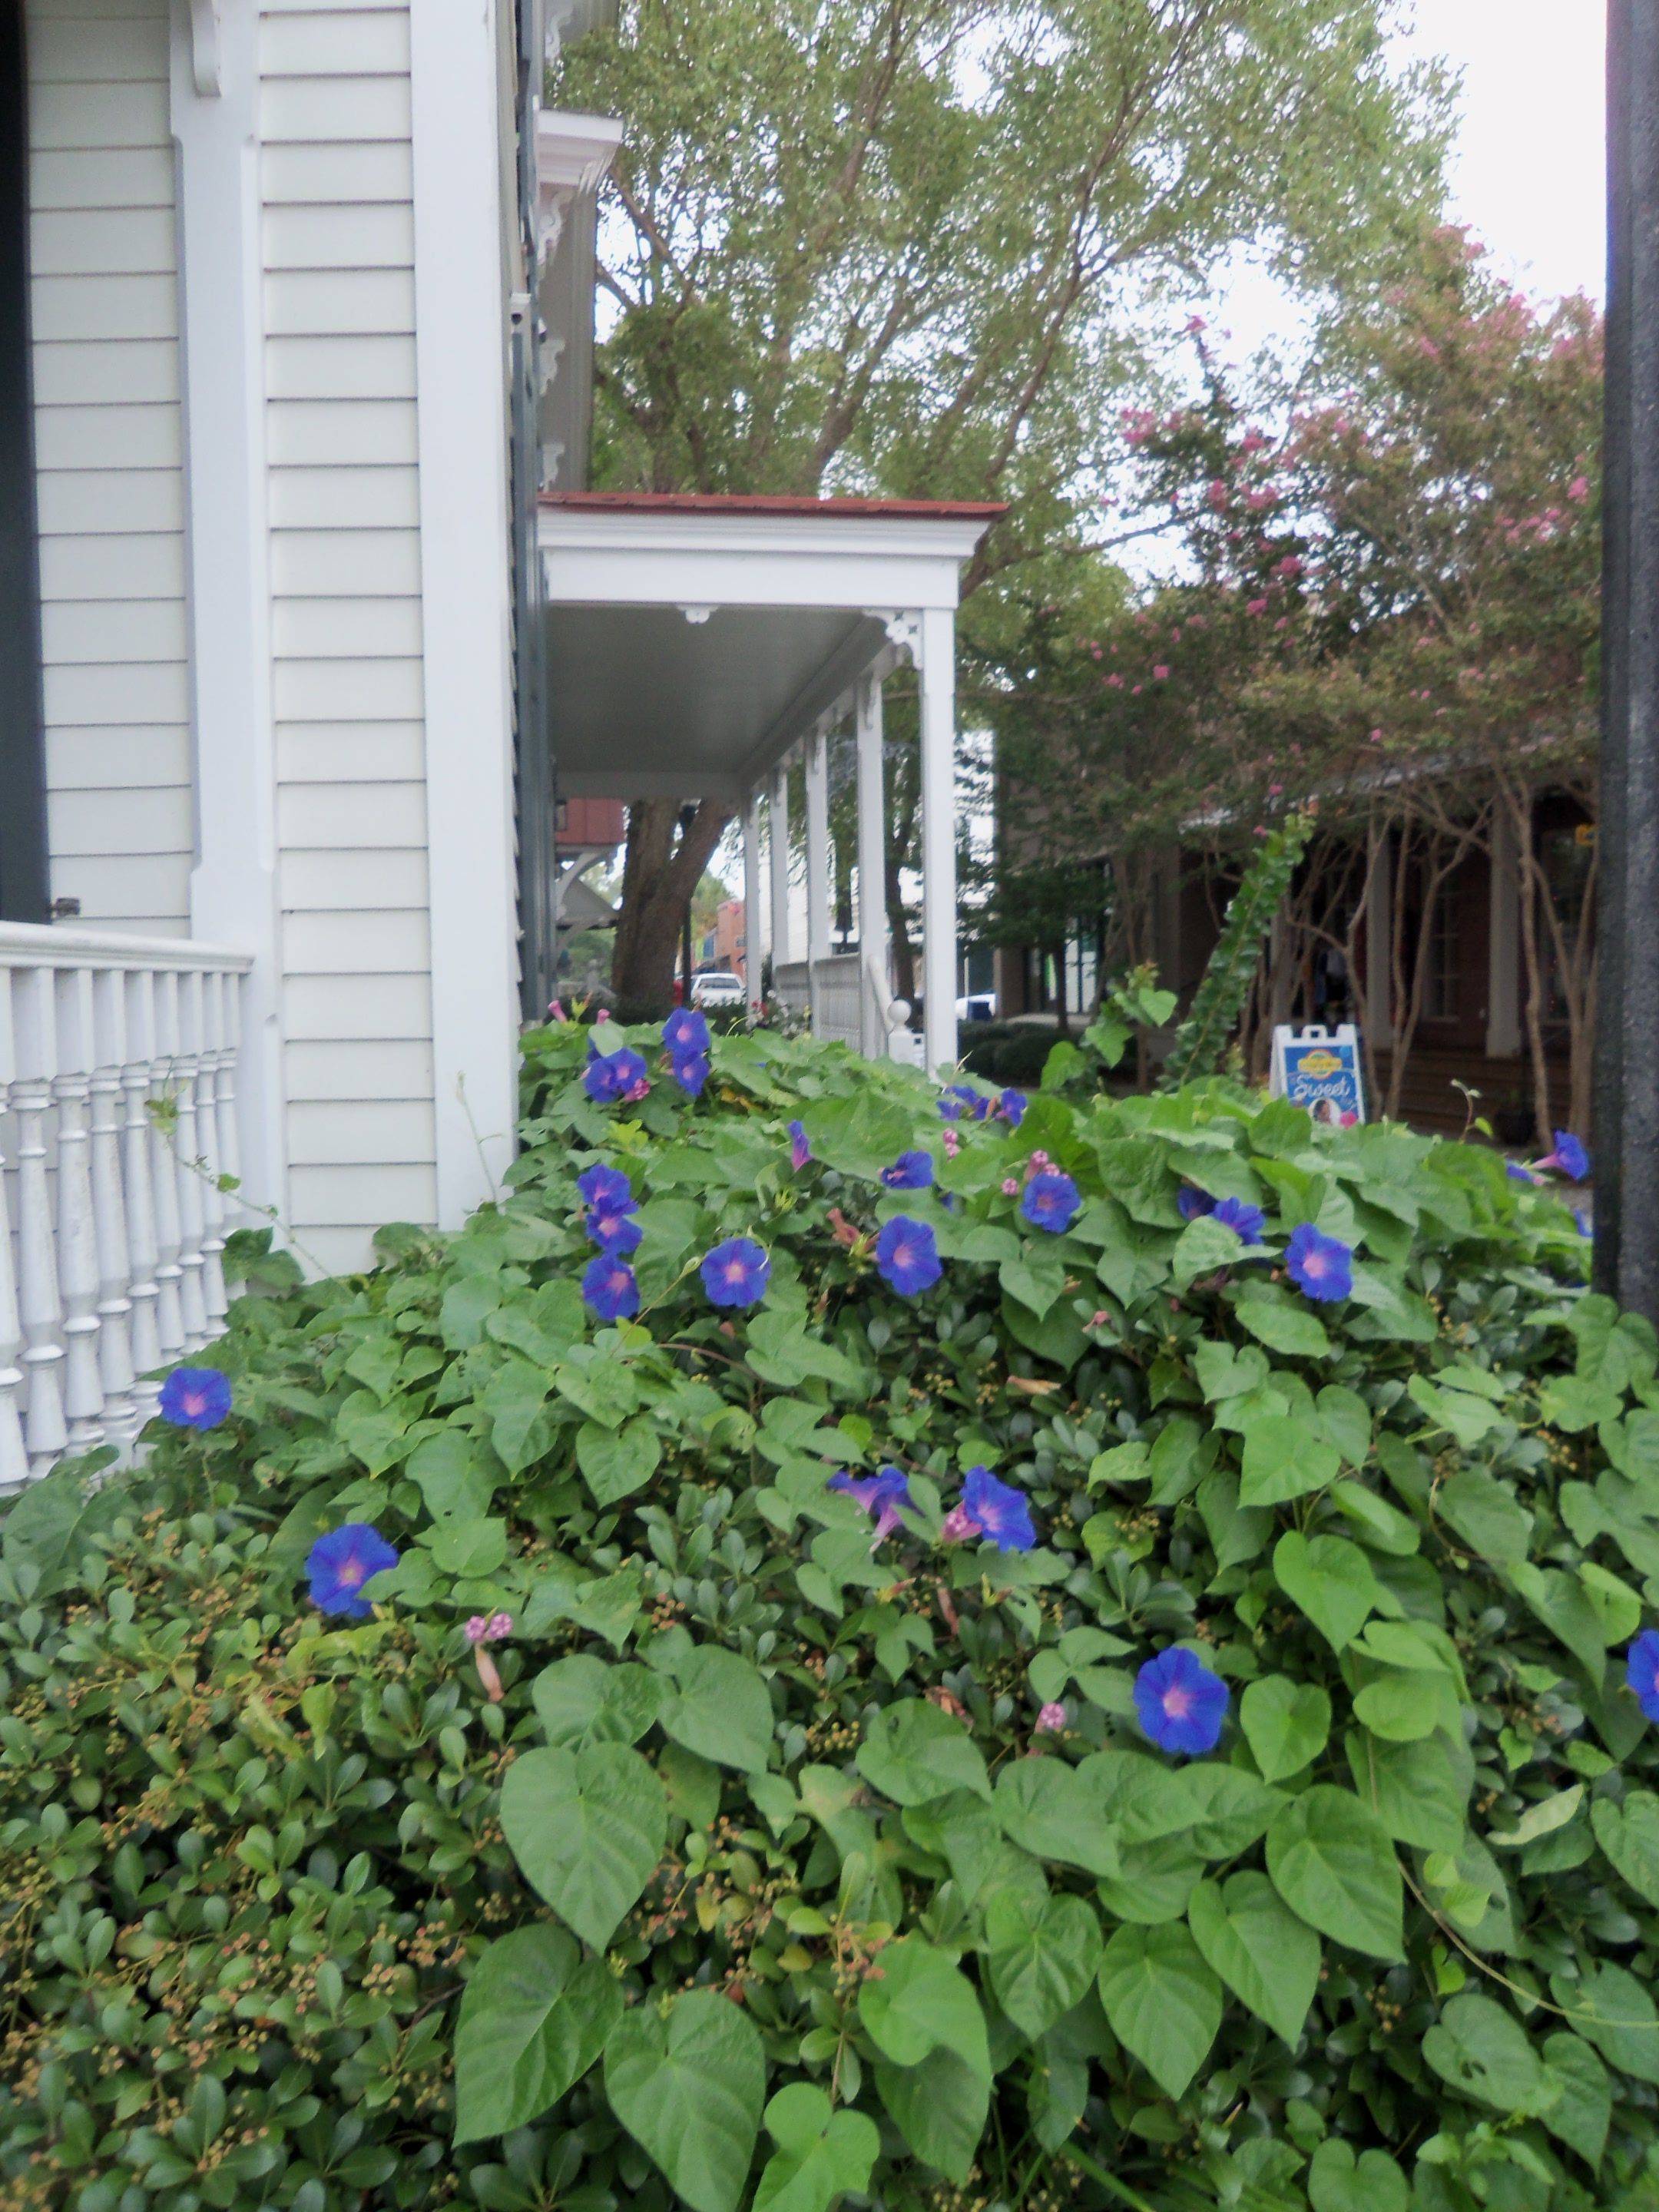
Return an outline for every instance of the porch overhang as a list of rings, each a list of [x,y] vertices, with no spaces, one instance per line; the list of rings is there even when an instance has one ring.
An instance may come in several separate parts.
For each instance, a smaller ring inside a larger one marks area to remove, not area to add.
[[[883,500],[579,493],[545,497],[538,514],[549,670],[549,733],[562,793],[573,796],[714,798],[736,806],[828,716],[845,709],[860,678],[917,650],[926,614],[955,615],[961,569],[1001,508],[994,505]]]
[[[763,792],[770,893],[767,948],[775,988],[792,969],[788,763],[799,750],[805,769],[807,939],[803,987],[817,1028],[880,1054],[908,1042],[911,1009],[892,998],[888,965],[882,682],[902,654],[918,673],[921,763],[924,1065],[937,1071],[955,1062],[957,972],[954,624],[961,570],[1002,507],[927,501],[573,493],[546,496],[538,516],[546,629],[548,731],[561,791],[568,796],[715,799],[742,813],[748,984],[758,1000],[763,919],[759,878]],[[852,984],[829,955],[829,736],[847,719],[856,726],[859,950]]]

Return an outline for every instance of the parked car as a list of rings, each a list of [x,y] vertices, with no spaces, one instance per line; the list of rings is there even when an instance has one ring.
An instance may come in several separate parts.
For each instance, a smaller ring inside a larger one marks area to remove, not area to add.
[[[981,992],[958,997],[956,1002],[957,1017],[959,1022],[976,1022],[991,1021],[996,1018],[996,997],[994,992]]]
[[[696,1006],[711,1007],[741,1006],[744,1002],[744,988],[742,980],[732,971],[708,970],[695,975],[692,980],[692,1004]]]

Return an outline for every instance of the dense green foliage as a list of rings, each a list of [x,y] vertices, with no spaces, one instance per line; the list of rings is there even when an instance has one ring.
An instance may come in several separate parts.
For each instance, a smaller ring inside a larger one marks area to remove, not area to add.
[[[11,1511],[0,1570],[0,1936],[8,2011],[0,2087],[0,2206],[94,2212],[480,2205],[518,2212],[664,2207],[823,2212],[844,2193],[896,2208],[1240,2205],[1261,2212],[1583,2212],[1658,2202],[1659,1759],[1619,1661],[1659,1592],[1659,1400],[1651,1334],[1585,1295],[1572,1217],[1485,1152],[1374,1127],[1337,1133],[1218,1084],[1149,1098],[1038,1097],[1018,1124],[963,1121],[953,1151],[921,1079],[777,1036],[718,1038],[708,1088],[598,1107],[578,1081],[587,1036],[571,1024],[532,1036],[526,1145],[508,1194],[451,1240],[390,1231],[375,1274],[243,1299],[214,1357],[235,1379],[225,1426],[160,1436],[149,1467],[91,1495],[65,1469]],[[638,1320],[599,1326],[576,1287],[589,1255],[574,1178],[596,1146],[641,1194]],[[1231,1693],[1214,1753],[1180,1761],[1136,1726],[1134,1672],[1172,1645],[1202,1657]],[[316,1535],[369,1520],[402,1552],[361,1625],[320,1617],[303,1579]],[[1029,1500],[1036,1544],[1001,1552],[959,1530],[963,1474],[981,1463]],[[1281,1264],[1287,1231],[1312,1220],[1356,1249],[1352,1298],[1313,1305]],[[944,1278],[902,1298],[872,1268],[870,1231],[901,1212],[933,1229]],[[703,1295],[698,1257],[734,1233],[770,1253],[764,1301],[722,1314]],[[1039,1147],[1080,1186],[1082,1211],[1060,1235],[1024,1225],[1021,1176]],[[911,1499],[887,1534],[827,1479],[899,1466]],[[1182,1186],[1266,1209],[1261,1245],[1178,1206]],[[890,1191],[878,1172],[911,1147],[933,1154],[939,1188]],[[513,1632],[475,1653],[462,1623],[501,1611]],[[799,1115],[814,1158],[797,1170],[786,1124]]]

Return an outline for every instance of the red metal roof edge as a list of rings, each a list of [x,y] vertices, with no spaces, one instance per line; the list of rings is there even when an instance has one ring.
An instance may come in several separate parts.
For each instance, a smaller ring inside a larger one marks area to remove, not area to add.
[[[747,513],[803,516],[842,515],[903,520],[981,521],[988,526],[1007,512],[1006,502],[953,501],[845,495],[817,497],[788,495],[622,491],[553,492],[540,495],[541,506],[603,511]]]

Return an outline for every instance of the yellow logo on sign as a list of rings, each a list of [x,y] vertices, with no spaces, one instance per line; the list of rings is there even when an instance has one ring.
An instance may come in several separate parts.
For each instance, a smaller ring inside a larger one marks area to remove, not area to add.
[[[1317,1078],[1325,1078],[1340,1073],[1345,1063],[1339,1056],[1324,1048],[1317,1048],[1301,1055],[1297,1066],[1299,1073]]]

